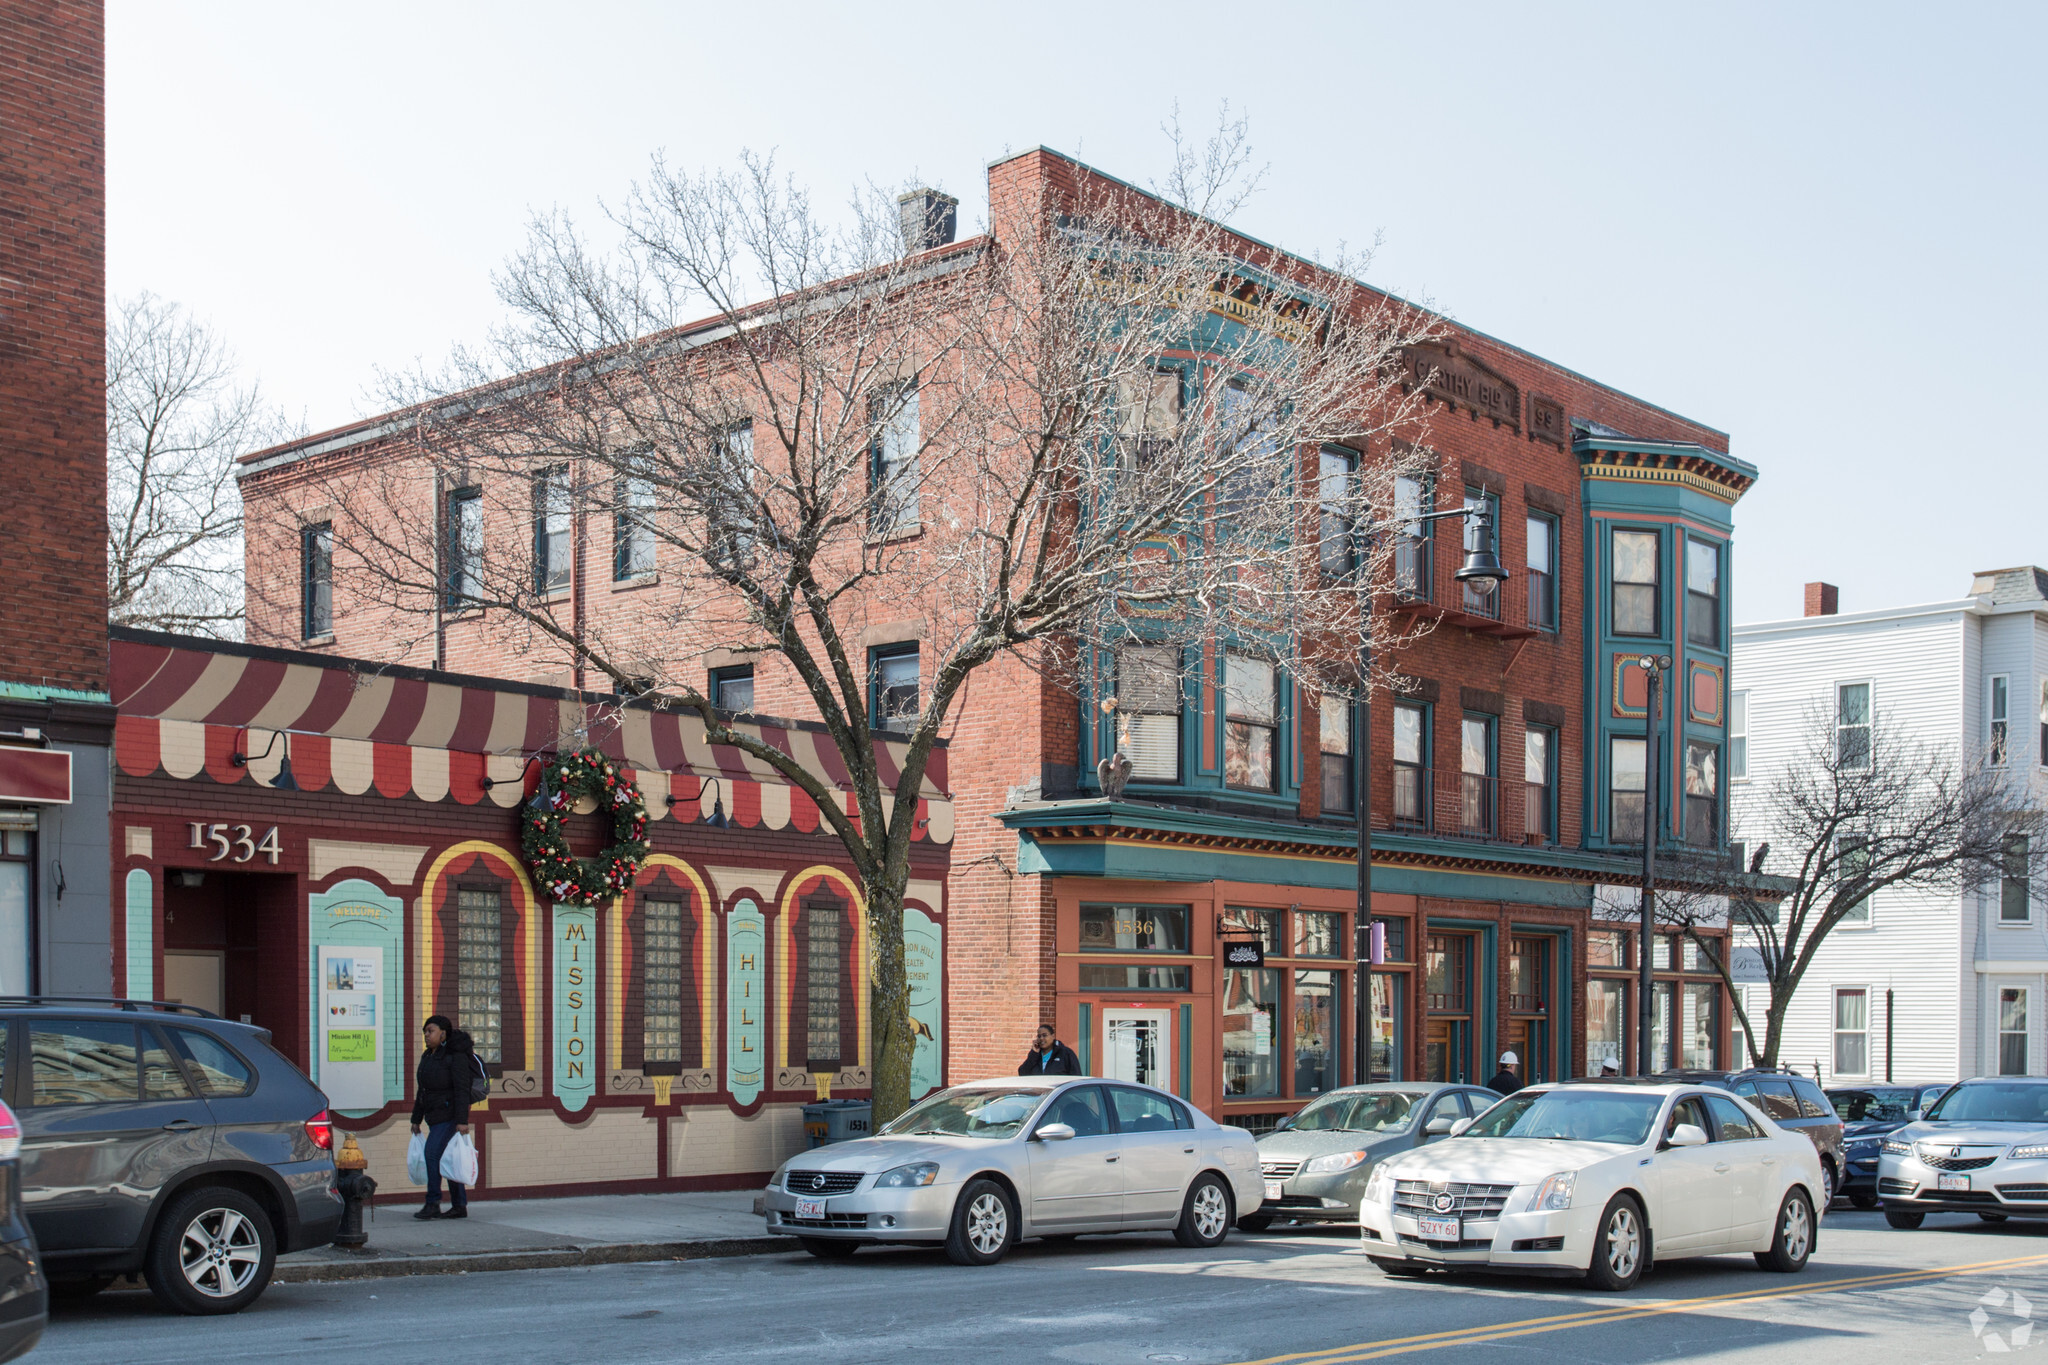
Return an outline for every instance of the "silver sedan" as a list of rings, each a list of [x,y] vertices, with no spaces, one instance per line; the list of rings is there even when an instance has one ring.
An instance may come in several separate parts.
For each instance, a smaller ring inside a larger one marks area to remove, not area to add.
[[[796,1235],[807,1251],[822,1258],[844,1258],[869,1242],[941,1245],[958,1264],[990,1265],[1021,1238],[1169,1229],[1183,1246],[1212,1247],[1224,1241],[1240,1208],[1257,1208],[1263,1190],[1253,1138],[1242,1129],[1220,1125],[1174,1096],[1150,1087],[1091,1078],[1012,1077],[964,1084],[928,1096],[873,1136],[802,1152],[777,1171],[764,1195],[768,1231]]]
[[[1263,1230],[1277,1218],[1329,1222],[1356,1222],[1366,1184],[1378,1161],[1446,1137],[1457,1122],[1483,1113],[1501,1098],[1495,1091],[1463,1083],[1389,1082],[1347,1087],[1325,1094],[1292,1116],[1285,1125],[1257,1140],[1265,1190],[1263,1203],[1240,1218],[1239,1226],[1250,1233]]]

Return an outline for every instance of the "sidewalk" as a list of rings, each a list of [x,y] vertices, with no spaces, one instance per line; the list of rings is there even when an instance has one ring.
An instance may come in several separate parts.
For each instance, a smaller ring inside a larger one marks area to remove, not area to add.
[[[759,1254],[796,1250],[793,1237],[767,1235],[761,1214],[753,1212],[759,1191],[619,1195],[471,1202],[466,1220],[414,1220],[415,1204],[379,1205],[365,1221],[369,1245],[353,1249],[328,1246],[279,1257],[274,1280],[296,1282]]]

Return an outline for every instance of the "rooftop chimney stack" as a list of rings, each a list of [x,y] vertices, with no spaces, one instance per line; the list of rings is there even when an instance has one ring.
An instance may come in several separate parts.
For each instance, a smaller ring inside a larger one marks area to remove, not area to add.
[[[900,227],[905,255],[909,255],[952,243],[956,236],[958,199],[929,188],[920,188],[898,197]]]
[[[1805,617],[1830,616],[1837,614],[1839,589],[1836,585],[1823,582],[1812,582],[1805,585],[1804,613]]]

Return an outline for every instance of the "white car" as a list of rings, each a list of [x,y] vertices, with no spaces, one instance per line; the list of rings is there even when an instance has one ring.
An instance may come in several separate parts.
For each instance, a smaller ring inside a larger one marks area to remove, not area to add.
[[[1224,1241],[1239,1212],[1258,1209],[1264,1190],[1255,1142],[1245,1129],[1219,1125],[1182,1100],[1151,1087],[1092,1078],[1020,1076],[967,1083],[928,1096],[874,1135],[800,1153],[776,1173],[765,1192],[765,1218],[770,1233],[794,1234],[812,1255],[833,1260],[854,1254],[863,1243],[942,1245],[957,1264],[984,1265],[996,1261],[1020,1238],[1168,1229],[1185,1246],[1211,1247]]]
[[[1597,1289],[1626,1290],[1653,1260],[1748,1251],[1766,1268],[1789,1272],[1803,1269],[1817,1239],[1815,1212],[1824,1182],[1818,1155],[1808,1137],[1781,1128],[1751,1105],[1725,1091],[1684,1084],[1623,1083],[1572,1083],[1522,1090],[1454,1130],[1451,1139],[1390,1158],[1375,1168],[1360,1208],[1363,1249],[1384,1270],[1396,1275],[1465,1268],[1535,1274],[1581,1274]]]

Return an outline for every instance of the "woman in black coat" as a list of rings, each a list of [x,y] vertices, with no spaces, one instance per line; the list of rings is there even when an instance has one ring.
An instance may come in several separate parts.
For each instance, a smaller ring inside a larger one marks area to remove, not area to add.
[[[425,1205],[414,1218],[466,1218],[466,1186],[450,1179],[450,1208],[445,1214],[440,1210],[441,1158],[456,1132],[468,1135],[472,1079],[479,1074],[469,1034],[454,1027],[448,1016],[435,1014],[422,1025],[425,1048],[416,1070],[416,1095],[411,1117],[411,1132],[420,1133],[423,1121],[428,1127],[425,1155],[427,1174]]]

